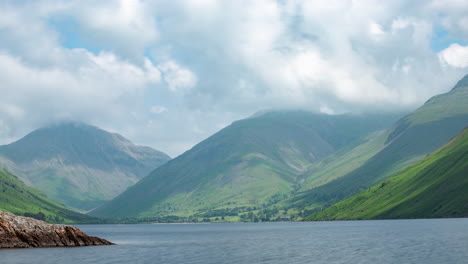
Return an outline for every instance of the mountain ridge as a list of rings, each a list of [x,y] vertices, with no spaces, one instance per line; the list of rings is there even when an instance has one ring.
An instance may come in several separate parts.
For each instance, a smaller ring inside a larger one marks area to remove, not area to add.
[[[427,156],[418,162],[405,168],[394,175],[375,185],[367,190],[340,202],[321,212],[308,217],[307,220],[336,220],[369,219],[421,218],[448,217],[468,217],[468,211],[468,181],[467,177],[468,173],[468,128],[466,128],[445,145]]]
[[[435,96],[416,110],[397,121],[391,128],[387,130],[388,136],[385,142],[385,147],[376,153],[360,167],[350,171],[345,175],[333,181],[309,190],[304,190],[298,193],[294,198],[295,203],[302,201],[310,206],[314,204],[316,208],[327,207],[343,199],[363,191],[410,164],[415,162],[444,145],[468,124],[468,84],[466,75],[456,86],[447,93]]]

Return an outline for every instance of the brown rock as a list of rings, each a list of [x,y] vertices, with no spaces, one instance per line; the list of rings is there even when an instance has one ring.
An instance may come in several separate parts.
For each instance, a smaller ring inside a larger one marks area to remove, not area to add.
[[[76,227],[51,224],[31,218],[18,216],[10,213],[0,211],[0,248],[18,248],[41,247],[89,246],[94,245],[113,245],[113,243],[101,238],[89,236]]]

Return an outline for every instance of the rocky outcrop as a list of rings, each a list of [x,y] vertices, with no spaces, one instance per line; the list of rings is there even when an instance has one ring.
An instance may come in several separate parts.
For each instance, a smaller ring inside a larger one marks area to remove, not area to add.
[[[89,236],[76,227],[51,224],[38,220],[32,218],[17,216],[13,214],[0,211],[0,248],[19,248],[42,247],[64,247],[69,246],[73,247],[78,246],[107,245],[113,245],[113,243],[101,238]]]

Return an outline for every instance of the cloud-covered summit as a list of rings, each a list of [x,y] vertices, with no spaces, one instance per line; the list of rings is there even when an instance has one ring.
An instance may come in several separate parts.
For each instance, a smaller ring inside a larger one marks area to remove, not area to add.
[[[342,1],[282,0],[230,1],[216,0],[154,1],[132,0],[110,1],[44,1],[0,1],[0,10],[0,141],[5,144],[40,126],[62,120],[79,120],[122,133],[138,143],[151,145],[175,156],[236,119],[242,118],[262,109],[283,108],[301,108],[331,113],[385,110],[390,111],[416,107],[435,94],[448,91],[468,70],[468,2],[460,0],[408,1]]]

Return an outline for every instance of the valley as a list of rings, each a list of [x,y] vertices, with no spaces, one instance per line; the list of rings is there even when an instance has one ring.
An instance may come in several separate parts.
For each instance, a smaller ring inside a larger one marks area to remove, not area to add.
[[[425,157],[448,142],[468,125],[468,75],[448,92],[431,98],[423,106],[408,114],[327,115],[303,111],[266,111],[235,122],[206,139],[172,160],[165,154],[146,147],[139,147],[117,134],[112,134],[85,124],[69,123],[37,130],[17,142],[0,147],[0,163],[26,183],[37,187],[53,200],[73,209],[90,210],[89,215],[101,223],[198,222],[251,222],[341,219],[331,214],[350,200],[374,199],[368,194],[389,177],[409,180],[410,176],[395,176],[425,162]],[[363,215],[353,213],[352,219],[366,217],[385,217],[374,213]],[[466,156],[461,156],[461,173],[466,173]],[[5,208],[25,214],[24,208]],[[48,209],[40,209],[51,217],[55,214]],[[410,216],[397,215],[393,217],[417,217],[418,213]],[[339,213],[347,220],[347,213]],[[393,213],[384,216],[392,218]],[[30,211],[39,212],[38,208]],[[429,217],[443,216],[436,214]]]

